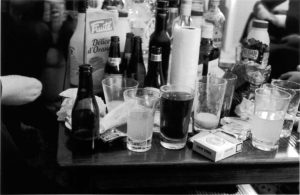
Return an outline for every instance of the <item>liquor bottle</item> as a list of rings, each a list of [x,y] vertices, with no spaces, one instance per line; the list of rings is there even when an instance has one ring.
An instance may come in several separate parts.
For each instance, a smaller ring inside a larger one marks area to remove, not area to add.
[[[95,144],[96,138],[98,134],[99,128],[99,110],[93,91],[92,66],[88,64],[84,64],[79,66],[79,85],[77,95],[72,111],[72,125],[71,138],[72,148],[77,151],[86,152],[92,152],[95,148]]]
[[[127,74],[127,70],[129,66],[130,60],[132,55],[133,43],[134,34],[132,33],[126,33],[126,39],[124,51],[121,62],[120,66],[120,70],[121,74],[123,74],[125,77]]]
[[[87,0],[79,0],[78,3],[78,11],[77,24],[74,32],[70,40],[69,47],[69,55],[68,62],[70,70],[70,85],[76,87],[78,86],[78,81],[79,75],[78,68],[79,70],[79,65],[87,63],[86,62],[86,53],[85,49],[86,41],[86,30],[85,32],[86,24],[86,16],[87,4]]]
[[[178,4],[178,0],[170,0],[169,3],[168,13],[167,28],[167,32],[168,32],[170,37],[172,37],[172,29],[174,21],[178,16],[179,15]]]
[[[111,36],[111,41],[110,46],[108,59],[105,68],[105,73],[108,74],[121,74],[120,67],[121,59],[120,54],[120,50],[119,37],[117,36]]]
[[[127,77],[132,78],[138,81],[139,83],[139,87],[143,87],[146,73],[145,67],[143,59],[142,45],[142,41],[141,37],[137,36],[135,36],[134,39],[134,45],[130,62],[127,73]]]
[[[162,65],[163,75],[166,80],[167,80],[169,65],[169,58],[171,46],[171,41],[167,31],[167,26],[168,6],[168,2],[166,1],[158,1],[157,4],[157,10],[156,19],[155,30],[151,35],[150,37],[149,48],[152,48],[152,46],[161,47],[162,49]],[[148,63],[149,65],[150,59],[150,54],[149,52]]]
[[[201,43],[200,47],[199,64],[203,63],[202,75],[205,76],[208,74],[208,64],[212,57],[213,47],[213,25],[212,25],[208,23],[204,25],[203,24],[201,31],[202,29]]]
[[[192,0],[182,0],[181,3],[180,9],[180,13],[179,17],[178,17],[174,20],[173,27],[173,32],[175,28],[179,26],[185,26],[190,27],[192,24],[191,12],[192,6]]]
[[[220,2],[220,0],[210,0],[210,3],[209,8],[204,14],[205,23],[206,22],[212,23],[214,26],[213,43],[214,47],[220,49],[222,45],[223,31],[224,26],[225,22],[225,17],[224,15],[219,8]]]
[[[150,60],[148,66],[148,71],[146,76],[144,85],[145,87],[149,87],[160,88],[160,86],[165,85],[166,82],[163,75],[162,68],[162,56],[161,47],[157,47],[153,46],[152,47],[150,51]]]
[[[194,27],[201,28],[201,27],[203,23],[203,16],[205,8],[205,0],[192,0],[192,9],[191,13],[193,25]]]

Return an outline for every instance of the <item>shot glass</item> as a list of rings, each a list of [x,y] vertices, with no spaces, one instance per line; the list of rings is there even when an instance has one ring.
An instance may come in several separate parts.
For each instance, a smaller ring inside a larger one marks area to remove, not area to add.
[[[159,102],[160,94],[158,91],[154,91],[150,89],[142,89],[128,89],[124,91],[124,95],[125,103],[128,104],[129,108],[127,112],[127,148],[132,151],[137,152],[143,152],[148,151],[151,147],[154,119],[154,115],[157,103]]]
[[[227,82],[226,87],[223,104],[221,114],[221,118],[228,116],[229,116],[231,108],[232,102],[233,97],[235,89],[237,79],[237,75],[234,74],[230,72],[226,72],[224,76],[223,77]]]
[[[259,88],[255,90],[255,107],[254,114],[251,121],[252,145],[257,148],[266,151],[276,150],[278,148],[278,144],[282,127],[287,109],[291,99],[291,95],[287,92],[278,88],[262,87],[264,88]]]
[[[271,85],[272,85],[290,93],[292,95],[291,100],[288,107],[285,117],[283,125],[281,135],[280,133],[280,137],[289,137],[291,134],[296,117],[297,111],[298,113],[298,108],[300,100],[300,85],[294,82],[285,80],[272,80]],[[293,94],[294,93],[290,91],[294,91],[295,92],[293,96]]]
[[[188,133],[188,129],[191,113],[193,103],[194,95],[194,89],[190,87],[178,85],[165,85],[160,88],[161,93],[160,108],[160,144],[164,147],[168,149],[176,150],[181,149],[185,147]]]
[[[105,101],[107,106],[108,112],[109,112],[116,107],[124,102],[124,98],[123,94],[126,89],[137,89],[139,83],[135,80],[130,78],[125,78],[121,76],[111,76],[102,80],[102,84],[104,93]]]
[[[203,76],[199,77],[196,88],[198,89],[195,96],[194,107],[194,123],[193,127],[196,132],[203,130],[211,130],[217,128],[219,124],[220,116],[223,103],[225,94],[226,86],[227,82],[226,79],[220,78],[213,76]]]

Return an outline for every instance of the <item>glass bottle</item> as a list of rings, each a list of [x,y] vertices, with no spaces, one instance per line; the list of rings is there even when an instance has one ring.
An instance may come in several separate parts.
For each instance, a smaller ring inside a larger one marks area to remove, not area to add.
[[[146,75],[146,71],[143,58],[142,45],[142,38],[138,36],[135,36],[134,39],[134,45],[132,53],[132,55],[127,73],[127,77],[132,78],[138,81],[139,83],[139,87],[143,87],[144,83],[145,75]]]
[[[211,60],[213,52],[213,25],[209,24],[204,24],[206,25],[203,25],[201,30],[202,30],[200,50],[199,60],[199,64],[203,64],[202,74],[203,76],[207,76],[208,72],[208,65],[210,60]]]
[[[126,33],[126,39],[124,51],[121,62],[120,67],[120,72],[124,75],[126,76],[127,74],[127,70],[129,66],[130,60],[132,55],[133,43],[134,34],[132,33]]]
[[[186,26],[188,27],[192,25],[191,11],[192,7],[192,0],[182,0],[181,3],[180,9],[180,13],[179,17],[177,17],[174,21],[173,25],[173,29],[179,26]]]
[[[86,24],[85,25],[86,20],[87,0],[79,0],[78,3],[78,11],[77,24],[74,32],[70,40],[69,47],[69,55],[68,62],[70,70],[70,85],[76,87],[78,86],[79,72],[78,73],[79,65],[87,63],[86,62],[86,54],[85,49],[86,34],[85,30]]]
[[[172,29],[174,21],[178,16],[179,15],[178,4],[178,0],[170,0],[169,3],[168,13],[167,28],[167,32],[168,32],[170,37],[172,37]]]
[[[165,85],[166,82],[163,75],[162,68],[162,51],[161,47],[157,47],[153,46],[152,47],[150,51],[150,59],[148,67],[148,71],[146,76],[144,85],[145,87],[149,87],[160,88],[160,86]]]
[[[192,9],[191,13],[193,25],[194,26],[198,28],[202,28],[201,27],[203,23],[203,16],[205,8],[205,0],[192,0]]]
[[[210,0],[210,3],[209,8],[204,14],[205,23],[206,22],[212,23],[214,26],[213,43],[214,47],[220,49],[222,45],[223,32],[224,28],[225,21],[225,17],[224,15],[219,8],[220,2],[220,0]]]
[[[157,10],[156,19],[155,30],[151,35],[150,37],[149,48],[152,48],[152,46],[161,47],[162,49],[162,65],[163,75],[166,80],[167,80],[169,65],[169,58],[171,46],[171,41],[168,33],[167,32],[167,26],[168,6],[168,2],[166,1],[158,1],[157,4]],[[148,62],[150,62],[150,55],[149,53]]]
[[[92,66],[88,64],[84,64],[79,66],[79,85],[77,95],[72,111],[72,129],[71,134],[72,148],[77,151],[87,152],[95,150],[95,144],[96,138],[98,134],[99,128],[99,110],[93,91]]]
[[[119,37],[117,36],[111,36],[111,41],[110,46],[108,59],[105,68],[105,73],[108,74],[121,74],[120,67],[121,59],[120,54],[120,50]]]

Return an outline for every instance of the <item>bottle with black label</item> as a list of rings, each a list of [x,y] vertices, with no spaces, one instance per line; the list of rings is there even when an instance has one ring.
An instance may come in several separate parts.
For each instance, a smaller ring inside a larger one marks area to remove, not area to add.
[[[92,152],[95,148],[95,143],[99,130],[99,110],[93,91],[92,66],[87,64],[79,65],[79,85],[77,95],[72,111],[72,124],[71,137],[72,149],[82,152]]]
[[[157,4],[156,22],[155,27],[155,31],[151,34],[150,38],[149,47],[150,49],[152,46],[161,47],[162,51],[162,63],[163,75],[165,79],[167,79],[169,66],[169,60],[171,45],[171,41],[169,35],[167,31],[167,27],[168,7],[168,2],[166,1],[158,1]],[[150,54],[149,52],[148,63],[149,65],[150,59]]]
[[[146,73],[146,71],[143,58],[142,45],[142,40],[140,36],[135,36],[134,39],[134,45],[132,53],[132,55],[127,72],[127,77],[132,78],[138,81],[139,83],[139,87],[143,87]]]
[[[149,87],[160,88],[160,86],[165,85],[166,82],[163,75],[162,68],[162,56],[161,47],[157,47],[153,46],[150,51],[150,58],[148,66],[148,71],[146,76],[144,85],[145,87]]]
[[[127,74],[127,70],[129,66],[130,60],[132,55],[133,43],[134,34],[132,33],[126,33],[126,39],[124,51],[122,59],[120,66],[120,71],[122,74],[122,75],[126,76]]]
[[[112,36],[110,45],[109,54],[107,62],[105,69],[105,73],[108,74],[121,74],[120,67],[121,60],[120,53],[120,48],[119,37],[117,36]]]

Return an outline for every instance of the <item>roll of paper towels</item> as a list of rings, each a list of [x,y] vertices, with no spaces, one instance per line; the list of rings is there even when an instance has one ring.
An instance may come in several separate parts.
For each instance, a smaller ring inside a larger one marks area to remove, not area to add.
[[[173,84],[189,86],[194,88],[196,83],[198,63],[200,46],[201,32],[200,28],[192,27],[175,27],[173,34],[173,41],[170,62],[169,79],[168,83]]]

